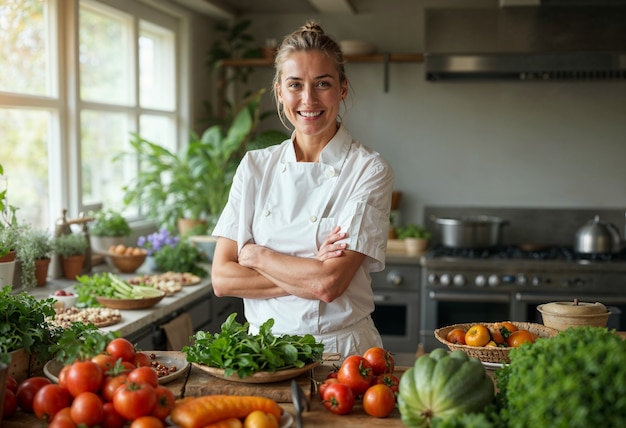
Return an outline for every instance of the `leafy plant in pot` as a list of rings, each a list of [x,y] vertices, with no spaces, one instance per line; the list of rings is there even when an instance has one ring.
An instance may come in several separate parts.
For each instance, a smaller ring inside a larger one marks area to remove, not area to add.
[[[123,215],[118,211],[111,209],[106,210],[92,211],[88,215],[94,219],[89,226],[89,231],[91,238],[91,244],[94,251],[99,253],[106,254],[111,246],[116,246],[120,244],[126,244],[126,239],[131,233],[131,229],[129,224]]]
[[[53,240],[53,248],[55,253],[61,256],[61,259],[63,267],[64,276],[69,279],[74,279],[82,273],[82,269],[85,257],[89,244],[83,235],[74,233],[60,235]]]
[[[409,224],[397,228],[396,232],[398,239],[404,240],[405,245],[408,255],[415,255],[421,253],[427,248],[430,236],[431,236],[430,232],[423,226],[415,224]]]
[[[16,257],[19,262],[21,275],[21,282],[22,288],[26,288],[45,285],[49,265],[51,260],[51,256],[53,249],[52,237],[47,230],[38,229],[29,225],[19,227],[19,235],[17,239],[16,253]]]
[[[124,187],[124,203],[144,208],[147,217],[155,220],[170,231],[175,230],[181,217],[206,222],[211,229],[226,203],[234,174],[241,159],[248,149],[265,147],[282,141],[287,137],[283,132],[271,130],[256,134],[256,130],[259,122],[259,103],[266,89],[261,89],[246,99],[228,127],[214,125],[205,130],[201,136],[192,132],[190,142],[175,153],[157,144],[148,141],[135,134],[130,143],[134,152],[118,154],[117,158],[130,155],[138,158],[140,170],[136,178],[128,185]],[[180,236],[185,236],[188,230],[179,230]]]
[[[18,208],[9,204],[7,196],[8,188],[8,180],[4,175],[4,169],[1,163],[0,166],[0,176],[4,181],[5,183],[2,190],[0,190],[0,262],[7,262],[15,260],[15,250],[18,234],[17,230],[18,224],[16,213]]]

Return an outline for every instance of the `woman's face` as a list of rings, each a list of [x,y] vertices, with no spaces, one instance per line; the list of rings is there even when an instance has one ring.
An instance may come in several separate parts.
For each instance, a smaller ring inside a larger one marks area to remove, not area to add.
[[[278,98],[282,105],[287,118],[295,128],[296,132],[304,135],[321,137],[327,141],[333,137],[336,131],[336,122],[339,111],[340,102],[344,99],[347,93],[347,82],[339,83],[339,74],[332,58],[318,50],[293,52],[282,64],[280,85],[277,89]]]

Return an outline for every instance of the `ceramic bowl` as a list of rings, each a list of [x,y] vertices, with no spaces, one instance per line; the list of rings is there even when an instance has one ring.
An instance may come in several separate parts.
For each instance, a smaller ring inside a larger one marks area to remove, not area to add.
[[[107,256],[108,261],[121,273],[133,273],[144,263],[147,256],[146,254],[132,255],[118,255],[109,253]]]
[[[75,295],[67,296],[63,296],[51,295],[48,297],[55,299],[56,303],[54,304],[55,308],[63,309],[64,308],[69,308],[75,306],[77,299],[78,296],[74,294]]]
[[[544,325],[561,331],[571,327],[588,326],[605,327],[611,312],[600,302],[592,303],[571,301],[569,302],[554,302],[538,305],[537,310],[541,313]]]

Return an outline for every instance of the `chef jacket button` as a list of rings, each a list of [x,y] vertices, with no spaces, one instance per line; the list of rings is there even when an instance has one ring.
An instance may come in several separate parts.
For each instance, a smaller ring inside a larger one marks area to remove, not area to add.
[[[286,172],[286,168],[287,169],[285,164],[282,164],[281,167],[281,172]]]
[[[334,168],[332,167],[328,167],[325,172],[326,176],[330,178],[330,177],[334,177],[336,173]]]
[[[313,224],[314,223],[317,221],[317,216],[313,215],[311,217],[310,215],[310,220]]]
[[[262,215],[266,217],[270,215],[270,211],[268,210],[263,210]]]

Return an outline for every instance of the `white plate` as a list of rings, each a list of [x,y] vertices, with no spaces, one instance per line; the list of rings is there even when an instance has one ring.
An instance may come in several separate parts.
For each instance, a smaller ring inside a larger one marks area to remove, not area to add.
[[[482,361],[483,366],[487,369],[492,370],[496,370],[502,368],[504,365],[501,363],[483,362]]]

